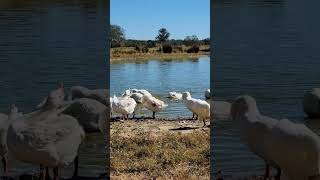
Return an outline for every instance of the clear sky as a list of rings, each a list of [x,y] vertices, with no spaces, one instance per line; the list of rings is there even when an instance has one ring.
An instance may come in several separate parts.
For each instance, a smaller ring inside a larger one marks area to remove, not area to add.
[[[199,39],[209,38],[210,34],[210,0],[111,0],[110,4],[111,24],[116,24],[125,29],[125,34],[127,39],[137,39],[146,40],[150,39],[153,40],[157,34],[158,30],[162,27],[166,28],[171,33],[170,39],[183,39],[189,35],[197,35]]]

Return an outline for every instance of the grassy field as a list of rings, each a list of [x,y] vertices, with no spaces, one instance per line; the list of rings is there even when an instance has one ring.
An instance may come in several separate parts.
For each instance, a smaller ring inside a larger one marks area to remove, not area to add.
[[[143,52],[139,51],[134,47],[127,47],[111,48],[110,53],[111,64],[112,63],[117,62],[125,60],[137,60],[158,59],[177,59],[194,58],[198,58],[203,56],[207,56],[210,54],[210,50],[209,46],[203,45],[204,46],[200,46],[200,51],[197,53],[187,53],[186,50],[190,47],[182,46],[173,47],[173,52],[171,53],[163,53],[158,51],[159,47],[151,48],[148,49],[148,52]]]
[[[210,141],[209,128],[202,128],[202,121],[182,123],[156,120],[154,121],[134,121],[116,122],[112,123],[111,134],[111,178],[114,179],[198,179],[209,179],[210,169]],[[190,129],[182,130],[182,127],[191,127]]]

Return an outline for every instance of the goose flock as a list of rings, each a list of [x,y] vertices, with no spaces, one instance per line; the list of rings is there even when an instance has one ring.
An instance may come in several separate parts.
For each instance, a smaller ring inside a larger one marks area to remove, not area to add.
[[[57,88],[49,92],[48,96],[40,104],[36,106],[34,111],[27,113],[21,113],[15,105],[12,105],[8,115],[0,114],[0,154],[2,158],[3,169],[5,174],[8,172],[8,151],[15,158],[20,161],[40,166],[40,179],[47,179],[49,176],[49,169],[53,168],[53,180],[59,179],[59,169],[68,165],[74,162],[74,170],[73,177],[78,177],[78,153],[80,146],[84,141],[86,133],[101,131],[105,136],[107,119],[106,107],[110,101],[104,99],[108,96],[106,89],[102,94],[101,90],[95,91],[91,91],[85,88],[76,87],[71,89],[69,100],[65,96],[63,84],[59,83]],[[78,93],[80,88],[83,93]]]
[[[156,118],[156,113],[164,110],[168,105],[158,98],[154,97],[151,93],[143,89],[131,89],[127,90],[119,97],[109,97],[109,91],[105,89],[99,89],[91,90],[81,86],[72,86],[66,96],[63,83],[58,83],[57,87],[49,92],[47,96],[35,107],[33,111],[23,113],[18,111],[18,107],[13,104],[10,109],[8,115],[0,113],[0,154],[5,174],[8,172],[8,153],[12,154],[15,159],[23,162],[38,165],[40,169],[39,175],[41,179],[47,179],[50,175],[49,169],[53,169],[53,180],[59,179],[59,169],[74,163],[74,168],[73,177],[78,177],[79,157],[79,153],[80,145],[83,144],[87,133],[96,132],[100,132],[106,137],[107,121],[111,114],[107,114],[107,107],[110,107],[112,113],[116,113],[121,115],[123,119],[128,119],[131,114],[133,117],[140,106],[152,112],[152,118]],[[168,97],[174,100],[181,100],[190,111],[206,124],[205,120],[210,117],[210,104],[205,100],[192,98],[189,92],[177,93],[179,92],[170,92]],[[208,99],[205,91],[204,99]]]
[[[230,114],[233,121],[236,126],[240,131],[240,136],[243,142],[248,148],[265,162],[266,166],[264,179],[270,179],[270,167],[276,168],[277,172],[275,176],[274,176],[276,180],[280,180],[282,172],[291,180],[320,180],[320,137],[303,124],[295,123],[286,119],[275,119],[261,114],[253,97],[247,95],[243,95],[236,98],[234,102],[231,105]],[[303,102],[303,108],[306,114],[311,118],[320,118],[320,89],[313,89],[305,94]]]
[[[111,109],[112,113],[122,114],[122,119],[128,119],[129,115],[133,114],[133,118],[135,118],[135,113],[141,106],[146,109],[152,112],[152,118],[155,119],[156,117],[156,113],[164,110],[168,105],[161,100],[152,95],[150,92],[144,89],[128,89],[119,97],[114,96],[110,99]],[[190,92],[185,92],[181,93],[175,92],[168,92],[168,98],[175,100],[182,100],[189,111],[190,110],[193,114],[192,120],[196,117],[196,119],[200,118],[203,122],[205,127],[206,125],[205,120],[210,118],[210,104],[206,100],[211,99],[210,98],[210,91],[211,90],[207,89],[204,94],[205,100],[197,99],[191,97]]]

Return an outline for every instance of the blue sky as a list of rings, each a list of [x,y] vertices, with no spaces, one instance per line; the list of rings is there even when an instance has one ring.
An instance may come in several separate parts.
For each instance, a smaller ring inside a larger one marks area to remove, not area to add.
[[[165,27],[171,34],[170,39],[182,39],[188,35],[197,35],[201,39],[206,38],[210,36],[210,0],[111,0],[110,5],[111,23],[119,25],[125,29],[126,39],[141,39],[143,40],[154,39],[158,31],[161,27]]]

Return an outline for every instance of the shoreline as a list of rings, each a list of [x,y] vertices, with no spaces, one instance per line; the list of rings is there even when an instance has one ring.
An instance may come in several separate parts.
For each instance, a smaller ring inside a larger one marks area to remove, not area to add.
[[[168,54],[164,53],[142,53],[126,54],[122,54],[118,56],[114,55],[111,55],[113,53],[110,53],[110,61],[111,64],[115,63],[126,62],[144,61],[153,60],[168,60],[187,59],[197,59],[203,57],[208,57],[210,56],[210,52],[203,52],[201,53],[172,53]]]
[[[115,121],[111,122],[111,127],[110,132],[111,138],[111,172],[110,174],[112,179],[155,179],[200,179],[198,178],[209,180],[210,174],[210,122],[207,120],[207,127],[202,127],[203,122],[199,120],[191,120],[187,118],[177,118],[171,119],[159,118],[153,119],[147,118],[140,120],[133,120]]]

